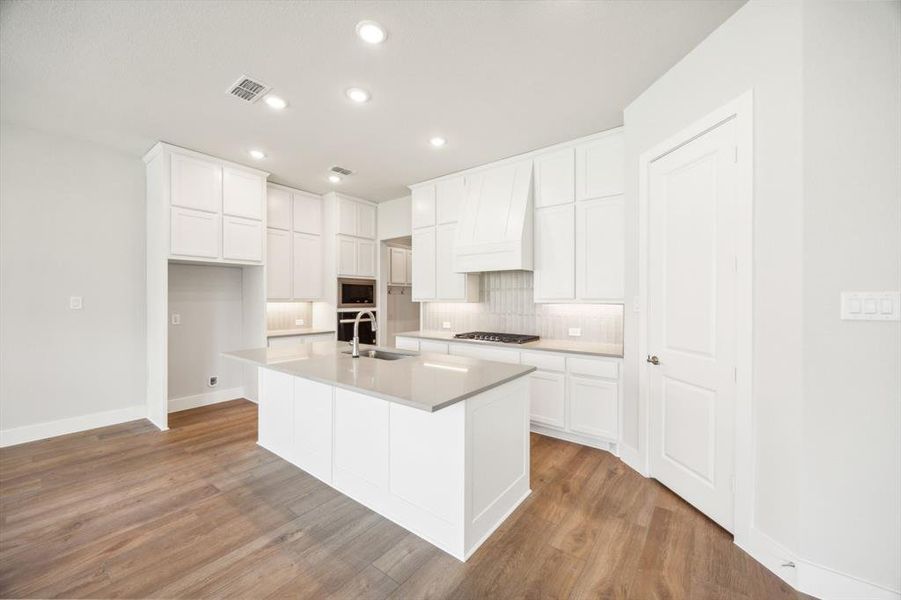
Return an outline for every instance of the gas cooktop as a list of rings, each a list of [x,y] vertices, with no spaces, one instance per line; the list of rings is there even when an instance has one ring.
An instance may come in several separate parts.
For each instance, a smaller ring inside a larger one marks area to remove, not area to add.
[[[470,340],[496,342],[515,344],[522,344],[539,340],[539,336],[534,335],[512,334],[476,331],[476,332],[457,333],[453,338]]]

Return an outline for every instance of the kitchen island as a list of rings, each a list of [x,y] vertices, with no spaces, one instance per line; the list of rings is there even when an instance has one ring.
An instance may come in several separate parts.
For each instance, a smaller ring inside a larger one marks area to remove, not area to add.
[[[259,444],[312,475],[461,560],[466,560],[529,494],[529,374],[535,367],[438,354],[423,354],[384,349],[379,353],[363,345],[360,359],[349,356],[347,343],[324,341],[283,348],[264,348],[227,352],[224,356],[259,366]]]

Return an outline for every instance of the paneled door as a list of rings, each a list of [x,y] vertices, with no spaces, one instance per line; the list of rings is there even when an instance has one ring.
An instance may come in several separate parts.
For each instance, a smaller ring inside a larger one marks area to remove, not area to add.
[[[736,324],[735,320],[737,203],[736,184],[736,123],[732,118],[653,161],[648,170],[648,375],[650,418],[650,474],[729,531],[733,531],[734,515],[733,489],[736,384]]]

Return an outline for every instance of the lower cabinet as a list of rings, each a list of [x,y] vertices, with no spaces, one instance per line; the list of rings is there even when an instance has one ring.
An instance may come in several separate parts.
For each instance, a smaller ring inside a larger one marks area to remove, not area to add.
[[[618,382],[577,375],[568,375],[568,382],[570,414],[569,429],[575,433],[612,440],[616,440],[618,436],[618,422],[617,418],[618,398]]]
[[[530,417],[532,422],[560,429],[564,429],[566,424],[565,417],[566,379],[565,374],[539,370],[530,374]]]
[[[260,385],[261,389],[259,411],[259,444],[281,457],[293,455],[294,427],[294,378],[289,375],[266,369],[260,369]]]

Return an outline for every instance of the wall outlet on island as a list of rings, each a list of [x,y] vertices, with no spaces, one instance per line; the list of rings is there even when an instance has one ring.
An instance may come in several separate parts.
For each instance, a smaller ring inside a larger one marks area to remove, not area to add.
[[[445,321],[443,322],[442,323],[442,328],[445,329],[451,329],[451,322]]]
[[[218,376],[210,376],[208,382],[208,387],[213,388],[217,386],[218,384]]]
[[[581,335],[581,328],[575,327],[573,328],[569,328],[568,331],[568,335],[572,337],[580,337]]]
[[[295,319],[295,325],[298,326],[303,326],[305,322],[304,319]]]

